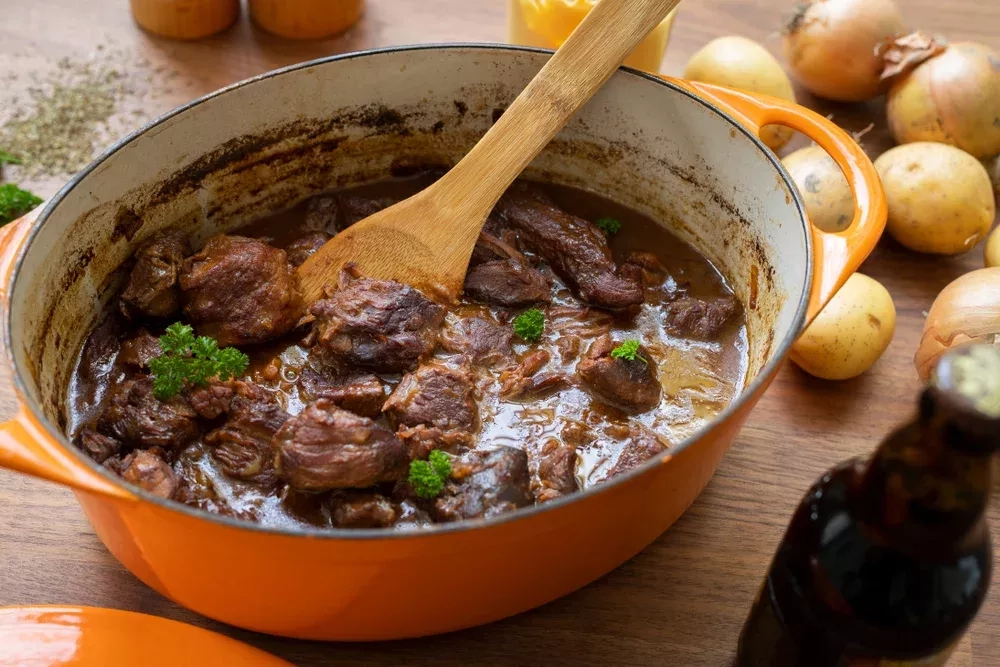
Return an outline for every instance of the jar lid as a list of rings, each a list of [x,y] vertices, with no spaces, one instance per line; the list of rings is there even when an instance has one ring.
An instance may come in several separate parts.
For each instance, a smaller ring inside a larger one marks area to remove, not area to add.
[[[135,665],[150,667],[186,665],[218,665],[229,664],[250,667],[291,667],[290,663],[238,641],[191,625],[150,615],[104,608],[69,606],[0,607],[0,665],[17,665],[21,667],[71,666],[76,667],[120,667]]]

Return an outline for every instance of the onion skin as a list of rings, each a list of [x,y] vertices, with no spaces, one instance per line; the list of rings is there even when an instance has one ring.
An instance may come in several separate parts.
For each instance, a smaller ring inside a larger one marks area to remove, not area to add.
[[[768,95],[792,102],[796,101],[792,84],[778,61],[761,45],[749,39],[738,36],[725,36],[711,41],[692,56],[685,67],[684,78],[695,81],[741,89],[750,92]],[[771,125],[761,129],[760,138],[773,151],[777,151],[791,139],[794,131],[783,126]]]
[[[969,251],[988,234],[995,215],[995,202],[989,176],[981,162],[958,148],[944,144],[928,142],[919,142],[898,146],[882,154],[875,162],[875,167],[882,181],[888,207],[887,231],[901,244],[918,252],[933,254],[952,255]]]
[[[782,161],[799,190],[810,221],[824,232],[839,232],[845,230],[853,220],[855,207],[854,196],[846,178],[838,165],[826,151],[818,146],[810,146],[790,153]]]
[[[784,39],[784,52],[793,76],[809,91],[821,97],[835,101],[852,102],[868,100],[884,92],[887,84],[881,80],[883,61],[878,52],[879,46],[906,30],[898,8],[892,0],[807,0],[799,5],[795,16],[786,28]]]
[[[951,347],[970,342],[982,342],[1000,346],[1000,266],[973,271],[960,277],[945,287],[935,300],[928,313],[923,333],[914,361],[919,377],[925,381],[929,378],[941,355]]]
[[[894,82],[888,94],[886,112],[890,130],[898,143],[931,141],[953,145],[980,159],[985,159],[1000,153],[1000,54],[983,45],[972,43],[957,43],[948,47],[943,53],[928,60]]]
[[[985,244],[984,255],[985,266],[989,268],[996,267],[1000,267],[1000,226],[989,235]]]

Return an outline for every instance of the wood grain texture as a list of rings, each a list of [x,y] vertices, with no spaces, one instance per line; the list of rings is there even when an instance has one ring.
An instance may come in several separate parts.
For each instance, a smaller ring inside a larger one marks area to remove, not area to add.
[[[336,284],[342,267],[352,261],[364,275],[408,284],[428,294],[435,294],[455,303],[461,294],[469,260],[483,224],[502,194],[575,114],[593,96],[639,44],[677,5],[679,0],[604,0],[593,10],[472,149],[447,174],[426,189],[355,224],[328,241],[297,270],[297,278],[306,304],[323,297],[327,285]]]
[[[958,258],[922,258],[885,239],[862,269],[890,289],[898,310],[897,335],[882,360],[865,376],[839,384],[814,380],[788,365],[772,385],[703,495],[675,526],[635,559],[585,589],[537,610],[489,626],[441,637],[376,645],[334,645],[287,641],[226,628],[183,610],[140,584],[102,548],[68,490],[0,471],[0,605],[46,603],[101,605],[157,614],[223,631],[302,665],[452,665],[728,665],[734,653],[737,633],[785,524],[803,492],[823,470],[845,458],[868,453],[889,430],[911,415],[919,385],[912,362],[925,312],[940,289],[961,273],[982,266],[982,248]],[[155,114],[226,84],[275,67],[341,51],[392,44],[445,41],[503,41],[505,32],[505,3],[499,0],[370,0],[361,23],[337,39],[313,43],[284,41],[256,30],[245,19],[225,33],[201,42],[179,43],[152,38],[135,27],[122,0],[36,0],[5,12],[0,27],[0,72],[44,70],[63,57],[83,57],[101,44],[124,48],[155,75],[152,88],[134,102],[147,114]],[[761,41],[776,54],[781,50],[778,29],[794,3],[775,0],[688,0],[679,9],[663,71],[678,75],[688,57],[709,39],[725,34],[741,34]],[[898,0],[909,23],[943,33],[953,40],[976,40],[1000,49],[1000,3],[964,0]],[[1000,666],[1000,586],[996,585],[951,665],[983,667]],[[862,141],[873,157],[890,145],[879,102],[853,106],[821,103],[798,91],[800,99],[854,132],[877,123]],[[0,368],[0,410],[4,416],[16,409],[7,372]],[[48,197],[65,178],[28,182]],[[1000,512],[994,504],[989,518],[994,534],[1000,531]],[[0,87],[0,109],[17,90]],[[246,585],[268,585],[266,573]],[[800,137],[787,150],[805,144]]]

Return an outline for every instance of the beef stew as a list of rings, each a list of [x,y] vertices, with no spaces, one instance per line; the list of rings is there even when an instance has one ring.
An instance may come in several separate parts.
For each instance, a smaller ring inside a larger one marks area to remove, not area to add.
[[[518,182],[501,199],[475,247],[461,303],[447,308],[407,285],[367,277],[351,265],[315,304],[300,303],[293,271],[333,234],[430,182],[426,174],[317,196],[289,211],[250,223],[236,234],[213,236],[197,252],[173,231],[155,235],[138,247],[123,290],[81,350],[67,400],[68,434],[91,458],[147,492],[211,512],[269,525],[339,528],[412,527],[487,517],[583,491],[661,455],[712,418],[742,390],[746,369],[747,333],[741,306],[718,271],[702,256],[651,219],[589,193],[561,187]],[[210,378],[164,400],[156,397],[150,362],[162,353],[158,336],[175,320],[250,356],[247,371],[232,379]],[[435,452],[445,452],[450,467],[433,494],[423,492],[410,470]],[[545,324],[537,341],[515,333],[517,317],[530,309],[540,310]]]

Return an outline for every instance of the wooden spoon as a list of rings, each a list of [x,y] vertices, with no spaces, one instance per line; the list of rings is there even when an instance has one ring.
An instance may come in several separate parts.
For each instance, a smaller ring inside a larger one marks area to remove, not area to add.
[[[324,287],[337,285],[339,270],[348,262],[354,261],[363,275],[375,278],[392,279],[412,286],[433,297],[454,302],[461,293],[470,256],[483,224],[502,194],[566,123],[597,91],[639,43],[681,0],[601,0],[472,150],[442,178],[424,190],[347,228],[327,242],[300,267],[297,274],[306,304],[322,297]]]

